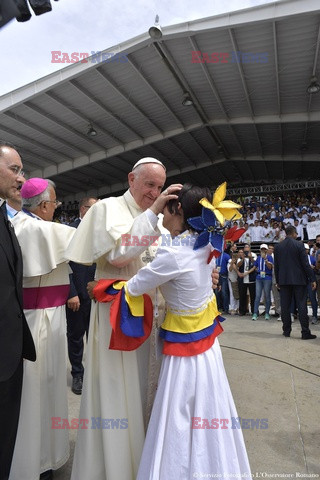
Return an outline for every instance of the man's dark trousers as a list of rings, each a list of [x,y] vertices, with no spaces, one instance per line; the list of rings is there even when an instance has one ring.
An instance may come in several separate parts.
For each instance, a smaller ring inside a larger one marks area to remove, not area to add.
[[[308,313],[307,310],[307,285],[281,285],[280,290],[281,311],[281,315],[283,324],[283,331],[285,335],[289,335],[291,331],[291,306],[292,298],[294,297],[296,302],[297,310],[298,308],[299,319],[301,326],[301,330],[302,336],[305,334],[310,334]]]
[[[82,363],[84,344],[83,338],[86,333],[87,338],[88,336],[91,305],[91,299],[80,299],[80,307],[78,311],[74,312],[67,307],[67,327],[68,349],[69,359],[72,367],[71,371],[72,377],[83,377],[84,372],[84,368]]]
[[[80,301],[80,307],[78,311],[74,312],[66,306],[67,328],[68,350],[69,358],[71,365],[71,371],[72,377],[83,377],[84,369],[82,362],[84,346],[83,338],[85,334],[88,339],[91,304],[91,300],[87,291],[87,283],[94,280],[95,272],[95,264],[89,266],[77,264],[77,263],[70,261],[69,264],[73,272],[70,276],[70,291],[69,298],[76,296],[78,296]],[[80,225],[80,219],[76,219],[70,226],[76,228]]]
[[[23,360],[22,358],[15,372],[10,379],[0,383],[0,423],[1,427],[0,436],[0,442],[1,446],[0,455],[0,480],[7,480],[9,477],[11,464],[11,460],[13,455],[18,425],[20,409],[23,374]],[[8,414],[7,407],[10,404],[10,414]]]

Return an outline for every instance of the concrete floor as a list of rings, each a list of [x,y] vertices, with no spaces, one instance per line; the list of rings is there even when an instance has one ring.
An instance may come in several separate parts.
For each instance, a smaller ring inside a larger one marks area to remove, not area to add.
[[[320,325],[310,325],[311,331],[319,336],[314,340],[302,341],[299,322],[295,321],[290,339],[282,336],[282,323],[271,317],[271,321],[265,321],[261,315],[255,323],[250,317],[227,316],[224,326],[224,332],[219,338],[227,373],[239,416],[243,419],[267,419],[267,428],[242,428],[254,478],[320,478],[320,378],[287,365],[270,359],[233,349],[238,348],[284,361],[320,375]],[[71,455],[67,464],[54,473],[54,480],[69,480],[71,475],[72,460],[76,434],[76,430],[70,430]],[[69,418],[79,417],[80,397],[69,391]],[[71,386],[71,375],[69,374],[67,383]],[[243,427],[247,426],[249,422],[243,422]]]

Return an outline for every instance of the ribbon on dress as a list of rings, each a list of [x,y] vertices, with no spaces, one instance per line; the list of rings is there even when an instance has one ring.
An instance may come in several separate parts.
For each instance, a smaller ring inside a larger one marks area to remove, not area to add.
[[[175,313],[168,311],[159,332],[160,337],[164,339],[163,350],[163,354],[178,356],[190,356],[197,355],[206,351],[213,345],[215,338],[223,332],[221,324],[225,319],[221,317],[217,307],[215,294],[201,312],[192,313],[183,311]]]
[[[93,291],[94,297],[98,302],[107,303],[111,302],[110,313],[110,323],[112,330],[108,349],[126,351],[131,351],[136,349],[142,345],[150,335],[152,329],[153,315],[153,306],[150,297],[146,294],[137,297],[133,297],[129,295],[125,288],[126,281],[115,279],[100,279]]]

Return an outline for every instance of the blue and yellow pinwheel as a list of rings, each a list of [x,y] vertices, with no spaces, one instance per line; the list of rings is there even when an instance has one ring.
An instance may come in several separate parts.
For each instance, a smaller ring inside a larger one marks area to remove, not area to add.
[[[226,195],[226,181],[223,184],[219,186],[214,194],[213,199],[211,204],[206,198],[201,199],[199,203],[204,207],[202,210],[202,215],[197,217],[192,217],[187,220],[191,227],[198,231],[199,235],[194,246],[194,251],[210,243],[215,251],[222,252],[224,245],[224,237],[222,233],[227,219],[228,221],[238,219],[242,217],[238,210],[241,206],[229,200],[224,200]]]
[[[224,226],[226,220],[236,220],[242,218],[241,214],[238,210],[241,206],[229,200],[225,200],[226,192],[226,188],[227,184],[225,182],[217,188],[214,194],[213,199],[211,204],[206,198],[200,199],[200,204],[204,207],[214,212],[216,218],[221,225]]]

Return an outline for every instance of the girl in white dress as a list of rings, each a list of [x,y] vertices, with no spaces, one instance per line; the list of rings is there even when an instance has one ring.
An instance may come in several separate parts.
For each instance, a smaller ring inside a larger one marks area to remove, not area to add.
[[[193,249],[197,236],[187,223],[186,219],[200,215],[202,210],[199,200],[204,197],[210,198],[207,189],[184,186],[176,200],[171,200],[165,208],[163,224],[171,233],[172,245],[159,247],[156,258],[127,282],[127,290],[130,295],[137,296],[155,287],[159,287],[167,303],[167,315],[159,334],[164,340],[164,353],[158,387],[145,442],[137,480],[187,480],[217,474],[224,478],[239,478],[250,477],[250,468],[242,433],[237,420],[238,416],[227,379],[217,336],[222,330],[217,317],[218,313],[212,289],[211,276],[213,265],[207,263],[212,248],[210,244],[196,250]]]

